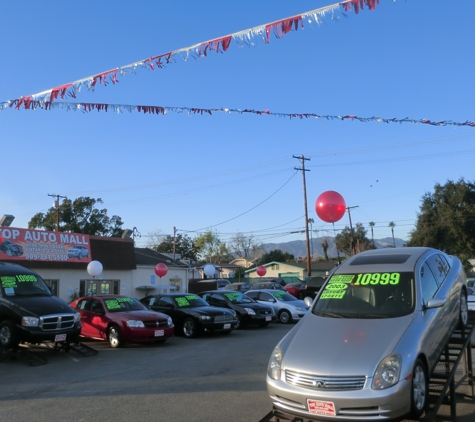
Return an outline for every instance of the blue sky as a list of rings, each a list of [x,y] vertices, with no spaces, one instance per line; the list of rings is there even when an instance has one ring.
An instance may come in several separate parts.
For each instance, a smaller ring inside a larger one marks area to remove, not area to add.
[[[211,227],[225,242],[238,232],[253,236],[260,243],[304,240],[304,224],[302,174],[293,170],[301,164],[293,155],[305,156],[308,209],[318,235],[334,235],[333,226],[320,220],[314,210],[315,199],[324,191],[335,190],[345,197],[353,223],[375,221],[375,238],[390,237],[389,221],[396,223],[395,236],[406,240],[415,223],[423,194],[448,180],[473,180],[473,168],[475,128],[452,126],[289,118],[239,113],[203,115],[170,112],[163,116],[132,113],[14,110],[9,108],[0,113],[0,133],[3,149],[0,213],[15,215],[14,227],[25,227],[36,212],[47,212],[52,203],[51,193],[74,199],[83,195],[102,199],[109,215],[120,215],[126,229],[135,227],[142,235],[137,244],[144,247],[151,232],[173,234],[173,228],[192,237]],[[145,69],[119,78],[119,83],[81,91],[77,98],[66,101],[154,106],[267,110],[271,112],[390,118],[457,122],[474,121],[475,95],[473,45],[475,30],[472,20],[475,10],[474,1],[382,0],[375,11],[350,12],[333,19],[328,14],[320,26],[304,22],[304,27],[279,39],[273,36],[267,45],[257,36],[253,47],[232,42],[226,53],[209,53],[206,58],[182,60],[153,71]],[[137,61],[333,4],[328,0],[152,1],[14,1],[2,1],[1,29],[0,103],[33,94]],[[334,225],[337,231],[348,225],[348,215]]]

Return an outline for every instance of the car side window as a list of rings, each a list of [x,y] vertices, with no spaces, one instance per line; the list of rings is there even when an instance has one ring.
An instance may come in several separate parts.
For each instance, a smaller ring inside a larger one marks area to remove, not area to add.
[[[97,300],[93,300],[92,302],[91,300],[91,312],[98,313],[104,313],[104,309],[102,304],[101,302]]]
[[[426,261],[422,266],[420,272],[420,276],[422,292],[422,296],[424,303],[427,303],[434,295],[438,289],[438,285],[436,279],[429,266]]]
[[[162,297],[159,299],[158,306],[161,306],[169,308],[171,307],[170,305],[174,306],[173,299],[169,297]]]
[[[275,298],[271,294],[267,293],[261,293],[261,300],[269,302],[275,302]]]
[[[221,306],[225,305],[226,303],[225,299],[221,296],[216,294],[212,294],[210,297],[210,301],[209,303],[213,305],[213,304]]]
[[[90,309],[91,301],[88,299],[84,299],[80,301],[79,301],[77,305],[77,307],[78,309],[90,311]]]
[[[426,261],[431,269],[436,281],[439,287],[443,283],[448,273],[450,268],[447,261],[442,255],[438,254],[433,254]]]
[[[258,298],[258,296],[259,292],[256,292],[250,291],[246,293],[247,296],[252,298],[253,299],[257,300]]]

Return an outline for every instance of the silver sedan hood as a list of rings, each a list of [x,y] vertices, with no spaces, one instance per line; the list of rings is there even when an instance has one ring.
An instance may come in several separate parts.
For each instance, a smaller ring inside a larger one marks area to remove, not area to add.
[[[369,319],[329,318],[315,315],[309,312],[280,343],[283,354],[283,361],[282,368],[308,374],[340,376],[346,376],[355,375],[372,377],[378,365],[383,358],[392,353],[395,347],[413,320],[410,315],[397,318]]]

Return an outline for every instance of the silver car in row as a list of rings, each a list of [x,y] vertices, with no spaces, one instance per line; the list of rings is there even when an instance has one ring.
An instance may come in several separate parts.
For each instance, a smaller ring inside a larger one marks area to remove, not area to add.
[[[249,290],[244,294],[262,304],[270,305],[273,308],[278,320],[282,323],[286,324],[298,321],[306,315],[309,307],[303,301],[296,298],[284,290],[266,289],[261,290]]]
[[[381,249],[364,252],[349,258],[331,273],[313,303],[307,298],[306,303],[311,305],[309,312],[276,346],[270,358],[267,374],[267,389],[274,406],[281,412],[306,419],[376,421],[394,419],[410,413],[419,418],[425,410],[428,396],[428,379],[456,325],[466,326],[468,319],[466,278],[460,259],[434,249],[418,247]]]

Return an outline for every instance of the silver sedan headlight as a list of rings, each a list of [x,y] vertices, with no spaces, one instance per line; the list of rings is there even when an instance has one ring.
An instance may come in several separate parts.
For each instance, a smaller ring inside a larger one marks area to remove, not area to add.
[[[282,354],[282,351],[279,346],[276,346],[273,351],[268,365],[268,373],[269,377],[275,380],[279,380],[281,377]]]
[[[307,308],[296,306],[295,309],[296,310],[300,312],[307,311]]]
[[[126,323],[128,327],[135,328],[145,328],[145,327],[142,321],[138,320],[128,320]]]
[[[244,308],[246,312],[250,315],[256,315],[255,311],[253,309],[249,308]]]
[[[397,354],[391,354],[383,359],[378,366],[374,375],[372,383],[372,389],[376,390],[380,390],[388,388],[398,383],[400,376],[400,372],[402,363],[402,359],[401,355]]]

